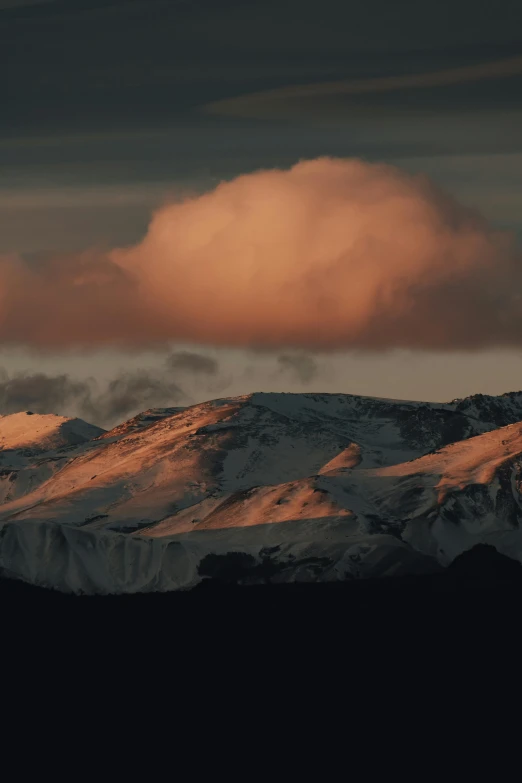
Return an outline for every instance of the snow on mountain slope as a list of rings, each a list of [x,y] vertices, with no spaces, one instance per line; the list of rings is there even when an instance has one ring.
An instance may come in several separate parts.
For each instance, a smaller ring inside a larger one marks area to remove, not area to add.
[[[188,408],[151,410],[71,450],[65,457],[50,452],[39,456],[38,474],[17,493],[6,495],[0,509],[0,568],[7,574],[65,589],[100,592],[190,588],[211,572],[208,559],[242,552],[244,579],[333,579],[431,570],[479,541],[492,539],[522,559],[522,542],[519,537],[518,456],[522,451],[522,423],[498,429],[497,421],[522,419],[522,395],[504,395],[500,398],[471,398],[446,404],[394,401],[345,395],[257,394],[205,403]]]
[[[490,422],[499,427],[514,423],[520,420],[522,407],[522,392],[509,392],[498,396],[494,396],[478,394],[462,399],[453,401],[450,405],[455,405],[455,411],[470,417],[484,421]]]
[[[140,413],[128,420],[116,426],[109,431],[104,431],[99,437],[105,439],[113,439],[144,428],[162,419],[166,418],[186,409],[185,407],[176,406],[178,407],[160,408],[152,408]]]
[[[80,419],[71,419],[50,414],[44,415],[23,412],[0,417],[0,503],[4,503],[24,495],[47,480],[70,460],[73,455],[88,448],[94,438],[105,432],[100,428],[89,424]]]
[[[36,451],[47,451],[66,446],[83,443],[102,434],[105,431],[78,418],[68,418],[51,414],[37,414],[27,411],[0,417],[0,450],[7,450],[24,448]]]
[[[449,564],[457,555],[478,543],[491,543],[502,553],[522,561],[522,532],[519,527],[522,520],[521,473],[522,451],[522,423],[518,422],[448,446],[412,461],[382,468],[349,471],[333,469],[323,475],[323,485],[334,497],[349,496],[349,507],[375,532],[392,532],[420,552],[435,558],[443,565]]]
[[[520,454],[522,450],[522,423],[515,423],[470,439],[452,444],[440,450],[417,459],[411,463],[395,465],[373,471],[374,476],[403,476],[424,474],[441,477],[436,486],[438,503],[442,504],[450,491],[456,489],[462,489],[471,484],[490,484],[501,466]]]
[[[85,525],[95,516],[97,527],[101,518],[113,528],[123,523],[125,530],[150,525],[211,497],[262,485],[280,484],[308,477],[326,469],[332,460],[362,468],[393,464],[414,458],[446,442],[451,434],[484,430],[489,425],[467,419],[444,406],[383,401],[345,395],[255,394],[197,405],[168,415],[168,410],[153,415],[148,412],[104,434],[67,464],[52,478],[30,493],[1,508],[1,516],[16,513],[18,518],[43,518],[67,516],[69,523]]]

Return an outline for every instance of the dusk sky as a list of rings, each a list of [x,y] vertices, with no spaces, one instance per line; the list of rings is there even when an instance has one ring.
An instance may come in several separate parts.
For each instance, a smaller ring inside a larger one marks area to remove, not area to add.
[[[258,390],[342,392],[408,399],[447,400],[478,392],[494,394],[522,388],[522,7],[519,0],[480,4],[473,1],[305,0],[0,0],[0,399],[6,411],[29,408],[93,418],[106,425],[151,405],[175,405]]]

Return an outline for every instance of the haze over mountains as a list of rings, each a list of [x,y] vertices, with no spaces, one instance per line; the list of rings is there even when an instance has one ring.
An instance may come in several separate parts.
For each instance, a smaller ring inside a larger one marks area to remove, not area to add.
[[[495,397],[478,395],[449,403],[421,403],[337,394],[255,394],[211,401],[186,408],[151,409],[107,432],[79,420],[26,412],[0,417],[0,568],[3,575],[66,591],[89,593],[189,590],[206,578],[223,575],[235,582],[337,581],[363,577],[430,573],[441,569],[477,543],[491,543],[501,553],[522,561],[521,515],[522,391]]]

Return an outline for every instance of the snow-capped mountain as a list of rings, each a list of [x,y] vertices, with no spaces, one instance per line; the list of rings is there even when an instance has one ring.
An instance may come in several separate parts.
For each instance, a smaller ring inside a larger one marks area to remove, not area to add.
[[[57,449],[68,446],[81,444],[103,433],[102,429],[77,418],[68,418],[51,414],[35,414],[29,411],[0,416],[0,453],[16,449],[23,449],[35,452],[43,452]]]
[[[493,397],[479,395],[445,404],[398,401],[348,395],[259,393],[217,400],[186,408],[151,409],[106,433],[81,421],[23,414],[0,418],[0,436],[5,438],[0,455],[0,566],[3,574],[62,589],[83,592],[124,592],[189,589],[205,578],[225,575],[239,581],[327,581],[438,570],[478,542],[493,543],[499,551],[522,561],[521,507],[519,490],[522,443],[522,392]]]
[[[51,414],[41,415],[28,411],[0,417],[0,504],[25,494],[49,478],[94,438],[105,431],[78,418],[67,418]]]

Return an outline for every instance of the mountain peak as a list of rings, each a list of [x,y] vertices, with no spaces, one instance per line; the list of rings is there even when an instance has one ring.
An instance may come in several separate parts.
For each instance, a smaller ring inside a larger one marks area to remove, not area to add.
[[[83,443],[101,434],[103,430],[78,418],[69,418],[53,414],[37,414],[30,411],[26,411],[0,416],[0,451],[16,449],[29,449],[41,451],[48,451],[65,446]]]

